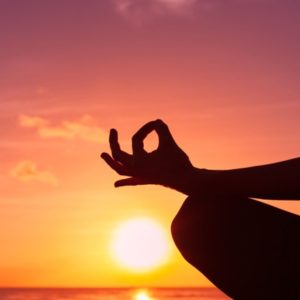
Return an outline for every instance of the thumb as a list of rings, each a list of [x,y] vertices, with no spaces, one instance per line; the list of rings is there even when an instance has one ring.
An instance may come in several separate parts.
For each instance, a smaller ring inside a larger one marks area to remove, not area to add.
[[[131,178],[128,178],[116,181],[114,185],[116,187],[127,186],[131,186],[142,185],[149,184],[149,183],[141,179],[133,177],[129,177]]]

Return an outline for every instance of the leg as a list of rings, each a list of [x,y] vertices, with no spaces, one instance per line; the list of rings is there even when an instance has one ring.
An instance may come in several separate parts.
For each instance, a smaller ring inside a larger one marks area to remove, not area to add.
[[[299,283],[300,279],[300,261],[299,257],[300,237],[300,217],[248,198],[235,196],[225,197],[215,196],[199,198],[195,197],[188,197],[172,223],[172,235],[177,246],[184,258],[201,272],[226,294],[235,299],[300,299]]]

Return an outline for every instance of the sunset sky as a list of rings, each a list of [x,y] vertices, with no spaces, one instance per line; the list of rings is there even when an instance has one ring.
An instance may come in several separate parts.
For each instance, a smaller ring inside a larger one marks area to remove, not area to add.
[[[130,152],[131,135],[148,120],[161,118],[168,124],[178,143],[186,152],[195,166],[203,168],[220,169],[236,168],[278,161],[300,156],[300,2],[296,0],[45,0],[0,0],[0,180],[0,286],[205,286],[210,284],[206,278],[183,260],[171,241],[169,225],[186,197],[182,194],[155,186],[114,188],[112,183],[119,178],[99,157],[100,152],[109,151],[107,139],[110,127],[118,128],[122,147]],[[110,249],[115,230],[122,222],[137,217],[148,217],[160,223],[168,234],[169,244],[172,248],[165,263],[153,271],[137,274],[123,268],[112,258]],[[279,201],[271,203],[300,215],[300,203]]]

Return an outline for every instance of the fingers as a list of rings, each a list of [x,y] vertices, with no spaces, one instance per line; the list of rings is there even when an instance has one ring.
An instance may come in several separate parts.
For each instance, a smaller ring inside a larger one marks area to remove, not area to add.
[[[149,183],[138,178],[135,178],[131,177],[129,178],[123,179],[115,182],[115,187],[127,186],[131,186],[142,185],[149,184]]]
[[[155,129],[155,121],[152,121],[147,123],[138,130],[134,135],[132,139],[132,145],[133,155],[136,156],[140,156],[147,153],[146,152],[144,149],[144,145],[143,142],[146,137],[149,133]]]
[[[124,175],[129,176],[131,175],[127,168],[115,160],[107,153],[102,153],[101,156],[102,159],[114,170],[120,175]],[[129,177],[131,178],[126,178],[115,182],[115,187],[128,186],[132,186],[149,184],[149,182],[147,182],[139,178]]]
[[[131,155],[121,150],[120,146],[118,142],[118,133],[115,129],[111,129],[109,137],[109,141],[112,154],[113,158],[118,161],[126,165],[129,165],[131,161],[132,158]]]
[[[117,161],[112,158],[108,153],[102,153],[101,156],[102,159],[114,170],[120,175],[125,175],[130,176],[130,172],[129,172],[128,168],[121,164]]]
[[[171,144],[175,144],[176,146],[176,143],[168,127],[162,120],[159,119],[154,122],[156,122],[155,127],[155,131],[157,132],[159,139],[159,147]]]
[[[158,119],[159,120],[149,122],[147,123],[138,130],[135,134],[132,139],[132,143],[133,155],[142,156],[140,155],[146,154],[146,151],[144,150],[144,146],[143,142],[147,135],[154,130],[157,132],[159,140],[159,147],[164,147],[162,146],[173,144],[171,145],[176,145],[176,143],[173,138],[168,127],[162,120]]]

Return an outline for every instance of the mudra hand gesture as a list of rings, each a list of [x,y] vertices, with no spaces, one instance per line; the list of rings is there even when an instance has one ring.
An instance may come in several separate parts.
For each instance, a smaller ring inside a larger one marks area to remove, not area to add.
[[[136,132],[132,138],[132,155],[121,150],[118,140],[118,133],[114,128],[110,132],[109,139],[112,157],[107,153],[102,153],[101,156],[110,167],[116,171],[119,175],[129,176],[129,178],[122,179],[115,182],[116,187],[133,185],[158,184],[172,188],[184,193],[188,195],[189,185],[187,180],[194,171],[194,169],[187,155],[178,147],[171,134],[167,125],[162,120],[156,120],[146,124]],[[147,136],[151,131],[156,131],[159,139],[159,144],[157,149],[149,153],[145,151],[143,142]]]

